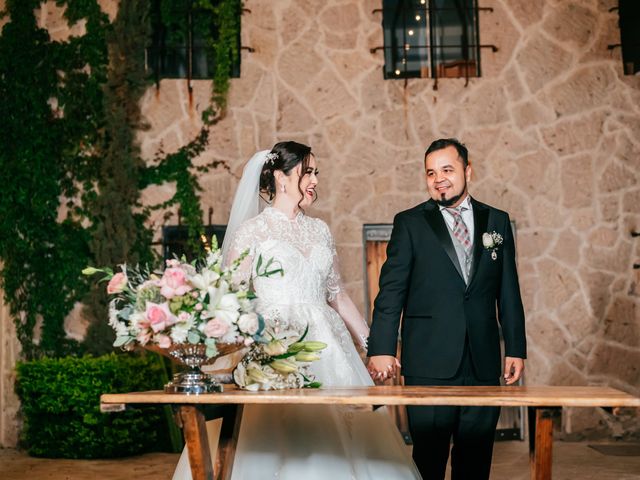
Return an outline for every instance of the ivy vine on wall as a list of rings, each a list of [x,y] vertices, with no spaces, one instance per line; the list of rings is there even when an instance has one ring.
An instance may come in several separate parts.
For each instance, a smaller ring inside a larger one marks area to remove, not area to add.
[[[142,161],[135,139],[136,130],[143,128],[139,100],[149,83],[143,62],[148,35],[149,0],[120,0],[117,18],[112,25],[95,0],[54,0],[58,6],[67,6],[64,14],[70,25],[86,18],[86,34],[63,42],[52,41],[46,30],[38,27],[35,15],[41,0],[7,0],[3,14],[9,18],[0,35],[0,117],[5,122],[0,132],[0,169],[3,173],[5,190],[0,198],[0,281],[16,325],[24,357],[60,356],[84,349],[64,336],[64,318],[78,300],[85,298],[91,323],[83,348],[95,354],[111,350],[111,331],[106,325],[106,300],[101,287],[90,289],[78,272],[88,264],[108,265],[152,260],[151,233],[146,223],[150,209],[179,204],[185,224],[194,235],[203,229],[196,174],[207,167],[194,168],[191,161],[207,147],[210,127],[224,115],[231,68],[223,61],[217,62],[211,104],[203,117],[205,126],[198,136],[179,151],[156,159],[150,166]],[[239,0],[197,0],[212,12],[212,21],[219,22],[216,37],[208,39],[217,59],[234,58],[239,25]],[[176,181],[176,196],[159,206],[143,207],[140,203],[140,190],[149,185]],[[33,338],[40,331],[39,341]]]

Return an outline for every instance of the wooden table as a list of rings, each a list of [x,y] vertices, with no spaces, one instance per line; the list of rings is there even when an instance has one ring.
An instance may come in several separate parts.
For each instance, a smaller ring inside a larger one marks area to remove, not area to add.
[[[157,391],[122,394],[105,394],[101,396],[101,406],[105,411],[129,404],[174,404],[177,408],[179,422],[183,430],[194,480],[225,480],[230,479],[244,404],[326,404],[368,407],[379,405],[445,405],[468,406],[528,406],[531,480],[551,479],[552,449],[552,419],[560,414],[560,407],[640,407],[640,398],[609,387],[536,386],[514,387],[447,387],[389,386],[288,390],[269,392],[246,392],[227,385],[224,393],[194,395],[167,394]],[[223,419],[221,432],[216,457],[212,463],[206,432],[205,420],[202,409],[203,405],[230,405],[228,409],[219,414]]]

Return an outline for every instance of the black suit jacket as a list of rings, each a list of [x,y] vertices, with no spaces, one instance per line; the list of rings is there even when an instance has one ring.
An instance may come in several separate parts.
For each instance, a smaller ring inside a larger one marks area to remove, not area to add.
[[[505,344],[505,356],[526,358],[526,343],[523,310],[516,267],[514,241],[509,218],[507,213],[471,199],[474,216],[474,244],[469,285],[465,284],[450,234],[437,204],[431,200],[396,215],[392,233],[387,249],[387,259],[381,270],[379,293],[375,301],[368,351],[368,355],[396,355],[398,326],[402,315],[402,375],[445,379],[455,375],[461,361],[467,336],[475,372],[480,380],[489,380],[499,377],[502,370],[499,339],[499,325],[501,325]],[[497,248],[497,259],[492,259],[490,250],[485,249],[482,243],[482,233],[494,231],[502,235],[503,243]]]

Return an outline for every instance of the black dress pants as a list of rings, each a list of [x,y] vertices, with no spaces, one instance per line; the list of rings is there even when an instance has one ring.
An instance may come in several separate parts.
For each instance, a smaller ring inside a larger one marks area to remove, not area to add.
[[[409,426],[413,442],[413,458],[424,480],[440,480],[444,479],[452,439],[453,445],[451,452],[452,480],[485,480],[489,478],[495,432],[500,411],[500,407],[450,406],[407,406]],[[405,376],[405,385],[438,386],[446,385],[455,386],[490,386],[499,385],[499,379],[484,381],[478,380],[474,372],[469,349],[467,343],[459,369],[455,376],[449,379],[438,379],[422,377]]]

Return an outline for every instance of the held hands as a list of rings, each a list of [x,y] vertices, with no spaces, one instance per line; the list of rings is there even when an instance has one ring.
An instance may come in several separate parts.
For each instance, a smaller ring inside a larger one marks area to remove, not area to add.
[[[515,357],[505,357],[504,376],[505,382],[507,386],[513,384],[519,380],[524,370],[524,359]]]
[[[367,369],[371,377],[375,381],[384,381],[390,378],[395,378],[401,365],[396,357],[388,355],[378,355],[370,357],[367,363]]]

